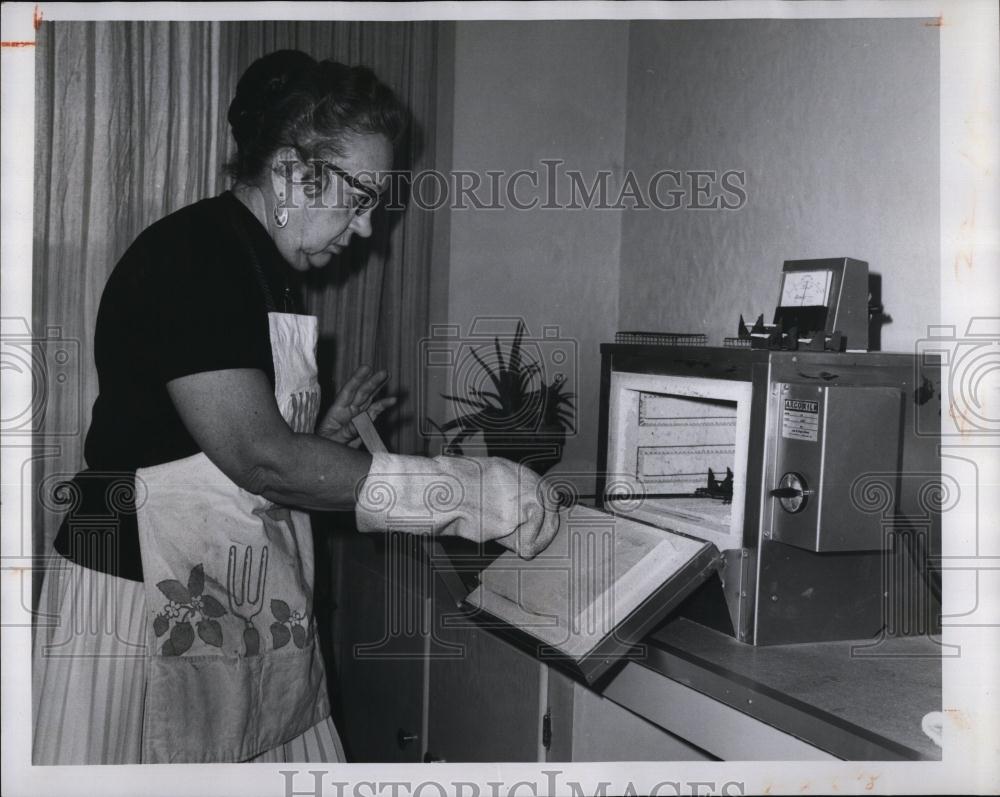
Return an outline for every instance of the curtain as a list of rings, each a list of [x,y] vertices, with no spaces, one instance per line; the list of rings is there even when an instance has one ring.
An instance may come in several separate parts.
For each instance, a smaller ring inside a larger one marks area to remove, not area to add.
[[[415,127],[396,155],[398,168],[430,169],[434,151],[420,142],[433,140],[436,96],[435,53],[438,35],[436,23],[309,22],[125,22],[103,23],[45,22],[39,29],[36,50],[36,175],[33,268],[33,314],[36,338],[61,341],[73,357],[39,399],[44,413],[36,441],[33,474],[37,492],[34,507],[35,551],[48,552],[61,513],[51,498],[54,485],[83,468],[83,441],[98,386],[91,345],[102,288],[116,261],[143,228],[176,209],[230,187],[222,171],[232,149],[225,113],[240,75],[253,60],[275,49],[296,48],[318,57],[368,65],[397,92],[414,117]],[[320,361],[324,390],[343,383],[356,365],[366,362],[391,370],[390,393],[416,397],[419,372],[413,343],[426,327],[432,214],[410,207],[404,213],[376,211],[375,232],[367,247],[353,249],[348,267],[309,284],[306,299],[307,310],[320,316]],[[390,448],[404,453],[420,450],[415,419],[401,412],[386,440]]]

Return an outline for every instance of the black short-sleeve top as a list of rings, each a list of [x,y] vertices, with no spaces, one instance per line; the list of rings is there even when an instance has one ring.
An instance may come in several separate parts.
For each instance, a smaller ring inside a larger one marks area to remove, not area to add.
[[[274,373],[268,326],[269,296],[287,296],[288,269],[267,231],[246,206],[229,191],[181,209],[148,227],[125,252],[108,279],[99,307],[93,346],[100,387],[85,444],[86,469],[72,480],[70,508],[61,525],[54,545],[59,553],[78,564],[128,579],[143,579],[133,496],[129,489],[121,491],[122,481],[133,483],[136,469],[189,457],[201,450],[182,422],[165,388],[170,380],[195,373],[250,367],[264,371],[273,385]]]

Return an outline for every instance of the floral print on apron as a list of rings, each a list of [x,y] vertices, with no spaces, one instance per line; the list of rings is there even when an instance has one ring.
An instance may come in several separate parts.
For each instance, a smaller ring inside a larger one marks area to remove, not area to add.
[[[235,485],[201,452],[193,456],[136,471],[147,499],[137,509],[141,554],[150,620],[148,646],[150,652],[143,721],[143,761],[148,762],[224,762],[245,760],[302,733],[330,714],[321,654],[317,646],[312,607],[314,560],[308,514],[272,503]],[[271,311],[268,316],[275,375],[275,396],[283,418],[295,432],[312,432],[320,403],[315,358],[317,327],[316,317]]]

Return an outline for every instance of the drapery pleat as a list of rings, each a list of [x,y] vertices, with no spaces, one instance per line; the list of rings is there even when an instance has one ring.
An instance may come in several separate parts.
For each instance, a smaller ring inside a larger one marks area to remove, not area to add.
[[[410,135],[397,153],[397,168],[431,168],[434,149],[420,146],[434,129],[436,23],[300,22],[44,22],[37,34],[36,59],[35,235],[33,253],[33,318],[36,338],[58,336],[75,344],[66,382],[48,384],[38,403],[44,412],[36,442],[33,475],[37,491],[33,505],[36,551],[48,551],[61,513],[52,498],[53,485],[83,468],[83,441],[98,388],[92,346],[98,304],[106,279],[118,258],[144,227],[174,210],[230,187],[222,170],[233,148],[225,115],[239,76],[254,59],[279,48],[298,48],[316,57],[366,64],[399,94],[412,112],[419,135]],[[320,317],[321,365],[326,390],[343,383],[357,365],[366,362],[391,370],[390,391],[415,401],[419,390],[415,342],[425,329],[432,214],[409,207],[405,212],[376,210],[375,232],[367,245],[355,245],[346,259],[309,282],[305,306]],[[393,427],[386,443],[399,452],[420,451],[413,407]]]

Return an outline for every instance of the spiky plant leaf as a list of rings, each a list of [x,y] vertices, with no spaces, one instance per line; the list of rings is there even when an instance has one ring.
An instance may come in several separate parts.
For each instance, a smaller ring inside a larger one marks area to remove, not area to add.
[[[494,373],[492,369],[488,366],[475,349],[471,349],[471,353],[474,358],[486,372],[497,391],[502,391],[502,386],[500,377]],[[502,366],[501,368],[501,375],[502,373]]]
[[[511,350],[510,359],[510,367],[512,371],[517,372],[521,369],[521,344],[525,328],[523,320],[519,320]],[[499,347],[499,340],[497,344]]]
[[[497,357],[498,367],[501,374],[505,373],[506,368],[501,349],[498,337],[495,337],[494,342],[495,352]]]
[[[485,408],[490,406],[485,402],[472,399],[444,394],[441,394],[442,397],[448,400],[478,408]],[[481,395],[477,393],[476,395]]]
[[[488,404],[487,402],[483,402],[483,408],[490,407],[502,408],[502,399],[498,394],[491,391],[476,391],[476,395],[483,398],[495,400],[496,404]]]

